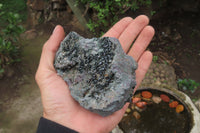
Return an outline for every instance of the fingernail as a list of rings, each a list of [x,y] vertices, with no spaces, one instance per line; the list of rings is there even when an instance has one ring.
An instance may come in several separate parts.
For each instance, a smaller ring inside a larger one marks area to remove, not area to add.
[[[52,34],[56,33],[57,27],[58,27],[57,25],[54,29]]]

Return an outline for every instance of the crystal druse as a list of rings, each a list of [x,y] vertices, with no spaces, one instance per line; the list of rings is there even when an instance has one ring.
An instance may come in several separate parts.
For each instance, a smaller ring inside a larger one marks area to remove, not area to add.
[[[135,72],[137,65],[133,58],[125,54],[122,48],[118,39],[110,37],[94,38],[90,39],[86,39],[74,32],[70,32],[61,43],[55,57],[54,66],[58,73],[67,83],[69,87],[72,97],[83,107],[102,116],[107,116],[118,110],[122,108],[127,101],[128,103],[132,96],[134,88],[136,84],[135,76]]]

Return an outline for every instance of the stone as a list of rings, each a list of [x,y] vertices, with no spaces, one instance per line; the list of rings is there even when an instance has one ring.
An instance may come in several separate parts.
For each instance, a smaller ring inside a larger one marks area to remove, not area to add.
[[[29,30],[25,32],[20,35],[20,38],[24,40],[31,40],[35,39],[38,35],[37,31],[34,29],[30,29],[32,30]]]
[[[118,124],[112,131],[111,133],[125,133],[119,128]]]
[[[161,82],[158,80],[156,80],[155,84],[159,86],[160,84],[161,86]]]
[[[131,111],[131,109],[129,108],[127,108],[126,113],[130,113]]]
[[[107,116],[122,108],[126,102],[130,102],[131,98],[133,94],[133,90],[136,84],[135,75],[135,71],[137,67],[137,64],[132,57],[125,54],[122,48],[118,39],[110,37],[94,38],[90,39],[86,39],[74,32],[70,32],[62,42],[57,52],[55,57],[54,66],[60,76],[66,81],[69,86],[70,91],[73,98],[78,101],[81,106],[89,110],[102,116]]]
[[[135,112],[134,110],[133,115],[137,120],[141,118],[141,116],[136,110]]]
[[[154,88],[156,87],[160,87],[167,86],[169,87],[178,89],[177,84],[176,76],[175,71],[175,69],[173,67],[169,65],[163,64],[152,62],[147,74],[146,75],[143,81],[138,89],[142,88],[147,87],[149,88],[150,86]],[[164,56],[165,56],[167,57],[168,56],[164,54]],[[155,55],[161,55],[159,54],[161,53],[157,54]],[[153,73],[148,73],[151,72]],[[158,73],[160,74],[155,74]]]
[[[163,100],[161,98],[157,96],[153,96],[152,98],[153,102],[156,102],[154,103],[158,104]]]
[[[131,107],[132,111],[133,110],[135,109],[135,105],[132,104]]]

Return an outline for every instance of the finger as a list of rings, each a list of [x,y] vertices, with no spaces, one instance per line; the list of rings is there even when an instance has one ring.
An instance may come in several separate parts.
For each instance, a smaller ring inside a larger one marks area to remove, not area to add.
[[[144,78],[147,71],[152,61],[152,53],[149,51],[145,51],[139,60],[138,65],[138,69],[136,71],[136,80],[137,84],[134,90],[135,92],[136,90],[141,83]]]
[[[118,22],[108,31],[102,36],[104,37],[113,37],[118,38],[120,35],[133,20],[131,17],[126,17],[122,19]]]
[[[128,51],[131,45],[137,36],[141,31],[149,22],[149,20],[147,16],[143,15],[142,15],[140,16],[139,16],[132,21],[121,34],[119,38],[120,44],[121,42],[122,48],[123,48],[125,52],[129,52]]]
[[[53,63],[55,57],[56,51],[57,51],[61,41],[63,40],[65,35],[64,30],[61,25],[60,27],[59,25],[57,26],[56,26],[53,32],[53,33],[47,42],[44,44],[41,57],[40,63],[40,67],[42,67],[52,70],[54,70]]]
[[[128,55],[132,56],[136,61],[138,61],[140,57],[143,53],[149,44],[153,37],[155,32],[153,27],[149,26],[146,26],[142,31],[138,38],[137,39],[134,44],[129,51]]]

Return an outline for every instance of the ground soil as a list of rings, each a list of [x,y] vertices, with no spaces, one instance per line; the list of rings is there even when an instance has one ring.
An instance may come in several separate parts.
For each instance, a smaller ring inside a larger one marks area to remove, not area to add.
[[[156,32],[155,36],[149,48],[155,55],[161,58],[175,68],[175,72],[177,76],[177,79],[182,78],[180,79],[187,78],[192,79],[200,83],[200,70],[199,72],[200,64],[200,38],[199,40],[200,32],[200,13],[186,12],[175,12],[172,14],[164,14],[158,18],[154,20],[152,17],[151,25],[155,28]],[[197,98],[200,97],[200,86],[193,94],[189,91],[185,91],[189,96],[193,98]]]
[[[174,67],[177,80],[187,78],[185,79],[190,79],[194,80],[199,83],[200,83],[200,39],[199,40],[200,32],[200,12],[185,11],[178,7],[164,6],[158,10],[154,16],[149,15],[150,10],[142,7],[141,10],[137,11],[136,13],[132,11],[127,11],[126,14],[121,15],[120,18],[127,16],[135,17],[141,14],[145,14],[149,16],[150,20],[150,24],[154,27],[155,31],[155,35],[153,39],[148,48],[149,50],[153,52],[154,56],[157,56],[158,58],[157,62],[160,63],[168,64]],[[190,96],[193,100],[200,98],[200,85],[193,94],[191,91],[179,89]]]

